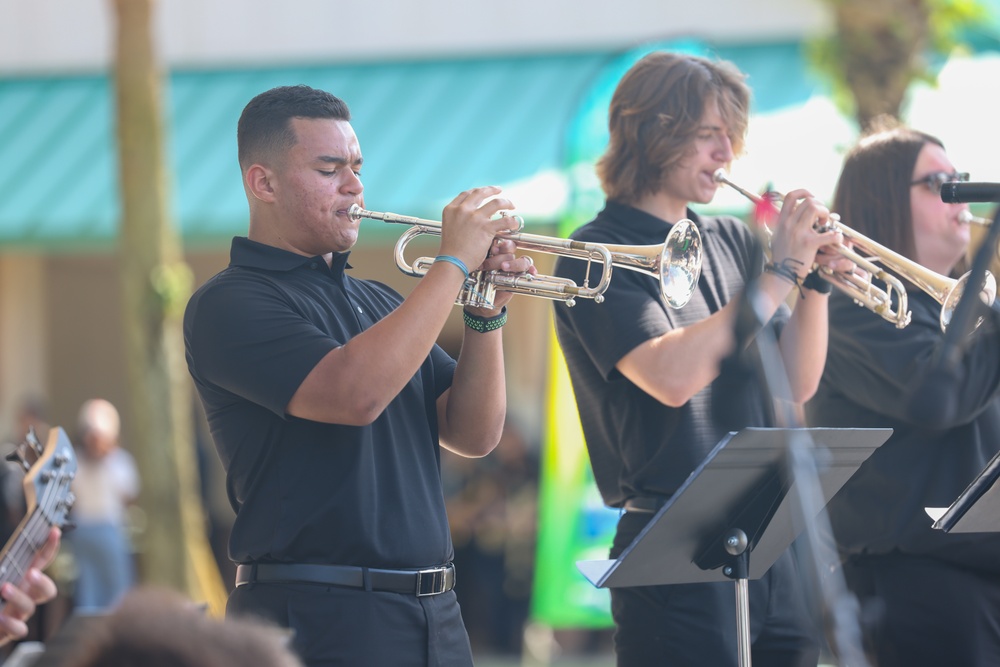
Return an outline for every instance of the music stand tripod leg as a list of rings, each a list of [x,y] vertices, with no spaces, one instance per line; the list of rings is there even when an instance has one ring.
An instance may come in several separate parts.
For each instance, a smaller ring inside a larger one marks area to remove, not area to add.
[[[740,667],[751,667],[748,578],[749,574],[749,542],[746,534],[738,528],[734,528],[724,537],[724,546],[727,553],[733,556],[732,564],[723,566],[723,573],[729,578],[734,579],[736,588],[736,607],[738,651],[738,663]]]

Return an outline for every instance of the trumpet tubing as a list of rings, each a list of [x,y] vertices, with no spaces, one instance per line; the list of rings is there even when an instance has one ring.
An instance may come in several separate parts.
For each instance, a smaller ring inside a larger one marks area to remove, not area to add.
[[[931,296],[941,305],[940,326],[945,331],[969,279],[968,273],[956,279],[941,275],[885,247],[842,223],[837,215],[833,214],[827,228],[840,232],[851,245],[838,244],[837,251],[864,271],[867,275],[837,273],[820,266],[819,275],[849,295],[859,304],[871,310],[901,328],[907,326],[910,320],[906,290],[899,278],[903,278]],[[980,298],[988,305],[992,305],[996,295],[996,281],[988,271],[980,290]],[[731,187],[755,203],[762,203],[761,197],[731,182],[721,168],[715,174],[715,180]],[[881,280],[886,288],[878,288],[872,280]],[[896,304],[893,308],[894,295]]]
[[[653,276],[659,281],[661,294],[670,308],[679,308],[687,303],[697,284],[702,262],[702,247],[700,233],[690,220],[682,220],[674,225],[663,244],[648,246],[611,245],[522,233],[523,220],[518,216],[514,216],[518,221],[518,230],[505,233],[497,237],[512,240],[518,249],[586,260],[588,264],[584,285],[579,285],[571,280],[554,276],[472,271],[456,300],[456,304],[491,307],[497,290],[563,301],[572,307],[577,297],[590,298],[600,303],[611,279],[613,267],[620,267]],[[353,219],[366,218],[391,223],[411,225],[397,240],[394,252],[395,263],[402,272],[415,277],[423,277],[434,262],[434,258],[422,257],[409,264],[405,258],[405,248],[411,240],[423,234],[441,235],[442,222],[395,214],[366,210],[355,204],[348,211]],[[590,265],[598,261],[602,266],[601,278],[593,288],[589,284]]]

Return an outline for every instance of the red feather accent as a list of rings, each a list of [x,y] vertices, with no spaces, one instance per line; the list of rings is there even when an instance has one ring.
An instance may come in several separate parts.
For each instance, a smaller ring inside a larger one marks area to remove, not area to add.
[[[761,196],[754,208],[754,219],[756,223],[768,226],[778,218],[779,210],[775,203],[778,198],[778,194],[770,190],[770,185]]]

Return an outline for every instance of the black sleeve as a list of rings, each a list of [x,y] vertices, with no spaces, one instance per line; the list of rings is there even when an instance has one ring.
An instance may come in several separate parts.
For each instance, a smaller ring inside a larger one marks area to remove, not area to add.
[[[195,381],[223,389],[264,407],[283,417],[288,403],[308,374],[328,352],[347,341],[336,341],[294,310],[276,287],[259,284],[256,278],[230,279],[216,282],[198,292],[189,303],[185,319],[185,334],[189,368]]]
[[[613,277],[601,303],[597,303],[594,299],[577,299],[575,306],[569,307],[559,303],[555,303],[557,324],[572,332],[590,360],[606,380],[611,377],[618,362],[631,351],[643,343],[674,328],[659,295],[659,286],[654,277],[619,267],[613,271]],[[581,286],[586,276],[587,262],[572,258],[560,258],[556,263],[555,274],[564,278],[569,278]],[[596,276],[591,275],[589,284],[594,284]]]
[[[947,382],[948,387],[936,386],[937,391],[953,393],[958,409],[948,422],[934,425],[940,428],[948,428],[971,421],[992,402],[1000,386],[1000,340],[991,326],[984,326],[973,335],[954,375],[946,378],[928,372],[935,360],[944,339],[938,320],[940,307],[924,294],[910,295],[912,321],[907,327],[900,329],[869,310],[857,305],[846,295],[836,291],[831,297],[829,350],[824,379],[855,403],[903,422],[911,422],[911,398],[923,382]]]

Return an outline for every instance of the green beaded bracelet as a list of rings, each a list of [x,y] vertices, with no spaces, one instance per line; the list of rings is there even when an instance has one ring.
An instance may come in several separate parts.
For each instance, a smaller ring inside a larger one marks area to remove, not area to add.
[[[463,317],[465,325],[469,328],[480,333],[484,333],[496,330],[505,325],[507,321],[507,310],[505,305],[497,316],[489,317],[483,317],[471,314],[467,310],[463,309]]]

